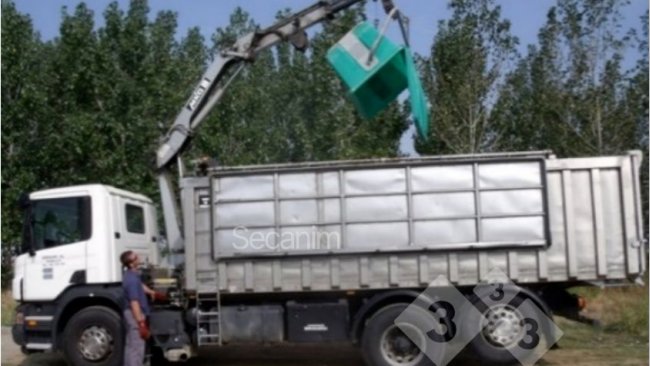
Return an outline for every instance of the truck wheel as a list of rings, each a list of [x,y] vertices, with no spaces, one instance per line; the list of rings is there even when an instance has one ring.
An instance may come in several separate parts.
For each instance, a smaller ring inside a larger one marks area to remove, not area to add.
[[[484,364],[501,365],[511,365],[520,363],[518,358],[525,357],[528,352],[533,353],[541,349],[546,345],[547,339],[543,322],[547,316],[538,306],[520,306],[527,298],[519,294],[507,303],[492,303],[482,309],[483,318],[478,311],[464,318],[463,325],[467,334],[477,334],[469,344],[469,351]],[[532,304],[532,300],[528,303]]]
[[[64,334],[65,339],[63,350],[68,363],[75,365],[114,366],[122,365],[124,341],[123,330],[120,318],[116,312],[103,306],[93,306],[84,309],[73,316],[66,327]]]
[[[420,349],[415,343],[410,340],[394,322],[397,317],[407,308],[408,304],[395,304],[386,307],[380,310],[371,317],[367,322],[362,335],[362,350],[365,363],[370,366],[416,366],[433,365],[430,359]],[[425,344],[424,340],[426,335],[419,331],[417,326],[413,326],[413,331],[423,338],[421,344]],[[426,316],[422,315],[422,325],[427,321]]]

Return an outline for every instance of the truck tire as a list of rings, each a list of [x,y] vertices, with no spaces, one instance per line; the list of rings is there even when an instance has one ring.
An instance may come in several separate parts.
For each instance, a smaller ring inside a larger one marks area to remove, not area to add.
[[[117,366],[123,364],[124,334],[121,318],[115,311],[103,306],[93,306],[84,309],[75,314],[70,320],[65,329],[64,334],[65,339],[63,347],[64,354],[69,364],[80,366],[90,365],[97,366]]]
[[[521,361],[525,361],[528,353],[539,352],[546,349],[547,339],[546,328],[541,325],[548,316],[530,300],[522,294],[517,294],[507,302],[491,302],[485,307],[478,306],[479,312],[470,313],[463,321],[465,334],[477,334],[470,342],[468,348],[472,356],[480,360],[481,364],[494,365],[518,365]],[[527,306],[518,306],[525,301]],[[479,299],[474,299],[475,303]]]
[[[420,350],[416,344],[411,341],[394,323],[395,319],[407,308],[408,304],[394,304],[385,307],[375,313],[367,322],[363,332],[361,345],[365,363],[369,366],[428,366],[433,364],[426,354]],[[423,324],[427,319],[423,316]],[[419,332],[423,338],[426,335]]]

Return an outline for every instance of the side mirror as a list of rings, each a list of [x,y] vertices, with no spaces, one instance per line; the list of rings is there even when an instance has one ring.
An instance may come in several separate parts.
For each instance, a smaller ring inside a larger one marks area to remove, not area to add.
[[[18,205],[21,210],[24,210],[28,208],[31,204],[28,193],[22,192],[18,200]]]
[[[18,201],[19,208],[24,212],[23,233],[22,252],[28,252],[30,256],[34,256],[35,252],[32,241],[33,241],[32,229],[33,223],[33,219],[31,207],[31,202],[27,193],[22,193]]]
[[[31,209],[27,209],[25,216],[24,231],[23,238],[23,251],[26,251],[32,258],[36,254],[34,249],[33,240],[33,218],[31,213]]]

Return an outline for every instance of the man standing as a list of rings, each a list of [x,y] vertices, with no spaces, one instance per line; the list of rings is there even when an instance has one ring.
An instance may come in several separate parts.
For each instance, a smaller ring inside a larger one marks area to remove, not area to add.
[[[120,260],[125,270],[122,285],[125,299],[123,313],[125,321],[126,335],[124,358],[124,366],[139,366],[143,365],[145,350],[145,344],[150,335],[147,319],[150,313],[150,308],[146,296],[148,294],[154,299],[161,299],[166,296],[157,293],[142,283],[138,270],[140,263],[138,255],[131,250],[121,253]]]

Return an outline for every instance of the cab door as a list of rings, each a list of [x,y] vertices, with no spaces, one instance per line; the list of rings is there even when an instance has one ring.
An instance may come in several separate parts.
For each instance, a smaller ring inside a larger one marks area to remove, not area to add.
[[[151,262],[150,255],[152,242],[154,238],[150,215],[149,204],[145,202],[124,196],[119,196],[115,199],[117,206],[115,221],[118,222],[116,226],[118,231],[115,234],[115,239],[118,255],[127,250],[136,252],[144,264]]]
[[[32,213],[31,217],[32,231],[32,245],[33,253],[25,257],[23,284],[23,301],[45,301],[55,299],[65,288],[74,283],[85,281],[85,274],[87,266],[87,247],[92,235],[92,204],[90,195],[76,195],[67,197],[45,198],[32,201]]]

